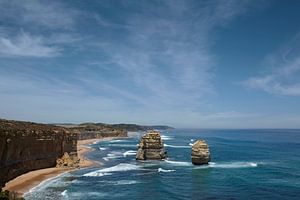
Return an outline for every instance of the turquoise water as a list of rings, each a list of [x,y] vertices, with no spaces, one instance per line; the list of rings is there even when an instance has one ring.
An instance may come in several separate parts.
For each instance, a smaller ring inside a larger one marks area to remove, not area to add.
[[[299,199],[300,195],[300,130],[198,130],[177,129],[169,131],[161,131],[168,151],[168,159],[164,161],[153,161],[141,162],[135,160],[136,145],[141,134],[131,138],[97,143],[90,146],[96,150],[89,153],[90,158],[103,163],[101,167],[78,170],[50,180],[41,184],[25,195],[25,199],[147,199],[151,200],[166,199]],[[206,166],[193,166],[190,161],[191,143],[198,138],[203,138],[208,142],[212,156],[212,162]]]

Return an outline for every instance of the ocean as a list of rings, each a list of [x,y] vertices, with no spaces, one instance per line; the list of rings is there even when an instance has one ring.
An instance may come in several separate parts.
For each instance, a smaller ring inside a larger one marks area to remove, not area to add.
[[[25,199],[57,200],[62,199],[86,199],[90,200],[97,199],[122,199],[126,200],[141,199],[146,200],[189,199],[294,199],[300,199],[300,130],[285,129],[236,130],[215,130],[175,129],[161,132],[169,157],[163,161],[135,161],[135,155],[138,141],[142,133],[138,133],[134,137],[100,142],[89,146],[95,150],[86,155],[91,159],[101,162],[103,165],[97,167],[82,169],[67,173],[43,182],[25,195]],[[206,140],[209,145],[212,159],[208,166],[195,166],[191,164],[191,143],[200,138]]]

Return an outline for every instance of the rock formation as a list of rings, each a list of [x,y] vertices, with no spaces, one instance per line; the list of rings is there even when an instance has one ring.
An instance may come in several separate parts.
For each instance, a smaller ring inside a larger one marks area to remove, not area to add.
[[[77,167],[75,168],[79,167],[79,159],[76,157],[70,157],[68,153],[66,151],[62,157],[57,159],[56,162],[56,167],[72,167],[70,168]]]
[[[0,188],[3,187],[6,182],[20,175],[33,170],[41,169],[56,166],[56,160],[61,157],[66,151],[70,157],[77,157],[77,134],[70,131],[64,128],[55,126],[35,123],[6,120],[0,120]]]
[[[192,163],[195,165],[209,164],[208,163],[210,160],[210,155],[209,148],[207,144],[204,140],[197,140],[192,146],[192,151],[191,155]]]
[[[138,146],[138,149],[136,157],[137,160],[148,160],[146,159],[153,160],[158,160],[165,159],[166,157],[166,153],[164,147],[163,142],[160,135],[160,132],[156,131],[151,131],[144,135],[143,135]]]

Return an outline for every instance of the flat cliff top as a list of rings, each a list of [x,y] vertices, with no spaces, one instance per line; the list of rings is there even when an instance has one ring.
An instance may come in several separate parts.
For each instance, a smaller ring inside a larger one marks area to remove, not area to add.
[[[47,131],[64,132],[68,132],[68,130],[64,128],[55,126],[54,125],[50,125],[38,123],[29,122],[19,121],[10,120],[0,119],[0,134],[4,132],[2,131],[16,131],[20,130],[35,131]]]
[[[160,125],[154,126],[148,126],[133,124],[114,124],[96,123],[83,123],[81,124],[55,124],[58,126],[74,129],[85,129],[85,130],[89,129],[93,130],[104,129],[119,129],[119,130],[123,129],[129,131],[146,131],[156,129],[163,130],[170,129],[174,129],[173,127]]]

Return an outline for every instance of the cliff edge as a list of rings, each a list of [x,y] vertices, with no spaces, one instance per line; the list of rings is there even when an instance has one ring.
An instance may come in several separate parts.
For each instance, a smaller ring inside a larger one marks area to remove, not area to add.
[[[1,188],[9,181],[20,175],[28,172],[34,170],[51,167],[55,167],[57,159],[62,157],[66,151],[71,157],[77,157],[77,133],[72,132],[64,128],[55,126],[35,123],[7,120],[0,119],[0,186]]]

